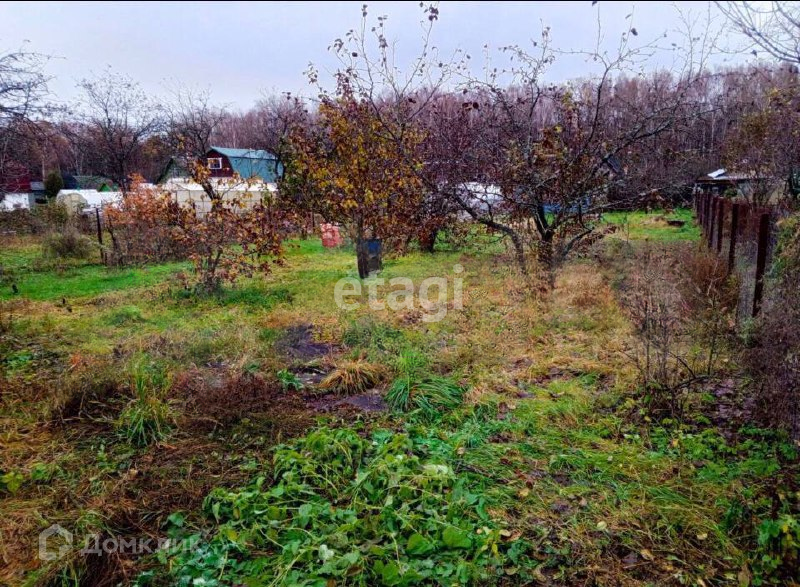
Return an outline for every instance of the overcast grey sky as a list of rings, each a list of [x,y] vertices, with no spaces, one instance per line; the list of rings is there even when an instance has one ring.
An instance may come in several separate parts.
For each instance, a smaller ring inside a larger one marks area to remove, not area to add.
[[[108,66],[139,81],[150,92],[163,93],[166,87],[183,84],[210,88],[216,101],[247,109],[265,91],[311,93],[303,73],[312,61],[324,71],[334,68],[335,60],[327,49],[332,40],[360,24],[362,2],[287,2],[283,3],[233,2],[68,2],[64,3],[4,2],[0,4],[0,51],[21,48],[53,56],[46,70],[54,77],[51,88],[57,99],[68,101],[75,97],[77,81]],[[679,10],[704,15],[710,7],[706,2],[610,2],[601,0],[595,7],[590,1],[562,2],[441,2],[434,40],[444,53],[459,47],[480,57],[483,45],[527,44],[539,35],[543,23],[551,27],[555,45],[562,49],[588,49],[596,39],[598,10],[606,42],[616,41],[629,24],[625,17],[630,13],[639,35],[636,40],[648,40],[664,33],[679,42],[675,30],[680,28]],[[421,11],[418,2],[369,2],[370,15],[387,14],[389,36],[398,40],[400,55],[411,55],[419,40]],[[588,65],[580,59],[560,59],[549,74],[560,80],[586,75]],[[657,58],[656,64],[670,64],[666,54]]]

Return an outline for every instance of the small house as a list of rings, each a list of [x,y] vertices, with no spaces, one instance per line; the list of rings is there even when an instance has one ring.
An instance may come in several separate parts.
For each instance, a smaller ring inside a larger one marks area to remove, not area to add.
[[[220,147],[212,147],[204,156],[201,161],[209,170],[212,178],[227,179],[239,177],[243,180],[259,180],[267,184],[275,184],[283,172],[283,166],[275,155],[266,150],[252,149],[239,149]],[[176,178],[187,179],[190,174],[178,160],[173,157],[156,183],[161,184]]]
[[[733,192],[739,195],[745,195],[751,192],[755,184],[765,181],[766,178],[756,177],[752,175],[730,173],[724,168],[720,168],[696,179],[695,184],[695,190],[705,194],[722,195],[728,192]]]
[[[211,183],[225,200],[236,199],[242,201],[245,207],[249,207],[261,201],[265,195],[273,193],[277,190],[277,181],[283,172],[283,166],[275,155],[265,150],[212,147],[199,162],[207,167],[211,176]],[[211,204],[203,186],[193,180],[188,171],[179,159],[173,157],[157,181],[180,204],[192,203],[201,215],[209,211]]]
[[[101,176],[91,175],[81,175],[63,174],[62,177],[64,189],[77,190],[94,190],[100,192],[114,192],[119,190],[112,180]]]

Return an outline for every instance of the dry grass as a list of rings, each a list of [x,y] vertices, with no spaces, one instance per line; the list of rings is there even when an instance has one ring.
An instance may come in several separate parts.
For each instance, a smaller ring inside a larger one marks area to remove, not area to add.
[[[386,370],[382,367],[362,360],[350,361],[344,360],[336,363],[335,369],[320,382],[319,388],[326,391],[330,391],[340,394],[352,394],[361,393],[382,383],[386,377]]]

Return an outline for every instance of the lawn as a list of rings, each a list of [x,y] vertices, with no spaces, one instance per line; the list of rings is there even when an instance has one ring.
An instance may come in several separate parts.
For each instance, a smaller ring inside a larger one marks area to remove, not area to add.
[[[699,240],[701,232],[699,227],[694,221],[691,209],[682,208],[670,212],[659,210],[650,211],[610,212],[603,214],[603,220],[609,224],[617,226],[619,230],[614,237],[635,240],[647,240],[655,242],[671,242]],[[672,220],[682,222],[683,226],[671,226],[667,223]]]
[[[682,422],[648,417],[630,354],[633,331],[604,264],[587,258],[566,263],[550,292],[518,274],[503,251],[416,253],[387,260],[382,278],[409,277],[415,285],[414,305],[398,311],[369,308],[366,287],[357,310],[341,310],[333,300],[337,280],[357,274],[353,250],[328,250],[313,239],[289,243],[285,266],[208,299],[189,296],[171,277],[182,264],[112,271],[93,264],[63,271],[35,266],[36,248],[28,242],[3,249],[1,262],[12,269],[20,293],[3,292],[0,310],[0,505],[0,583],[15,584],[346,585],[577,585],[747,585],[769,580],[783,552],[770,537],[792,536],[794,518],[782,518],[769,490],[796,465],[795,447],[771,433],[753,428],[722,430],[710,425],[717,405],[710,394],[699,396]],[[661,213],[614,214],[605,220],[624,226],[611,237],[692,245],[698,234],[690,221],[682,228],[661,225]],[[72,548],[52,562],[37,557],[37,535],[56,522],[74,534]],[[79,552],[87,536],[103,541],[170,540],[159,552],[132,548],[88,556]],[[426,309],[419,302],[420,282],[435,275],[448,279],[448,298]],[[463,279],[463,309],[454,302],[454,278]],[[444,320],[427,323],[424,316],[445,308]],[[385,299],[390,286],[375,284],[379,299]]]

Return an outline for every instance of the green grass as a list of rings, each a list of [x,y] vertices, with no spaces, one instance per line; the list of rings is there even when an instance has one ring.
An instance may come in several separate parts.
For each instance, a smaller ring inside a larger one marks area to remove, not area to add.
[[[637,211],[629,212],[610,212],[603,214],[603,220],[609,224],[616,225],[619,231],[613,237],[634,240],[645,240],[661,242],[692,241],[700,239],[700,227],[695,224],[692,210],[687,208],[681,208],[669,213],[657,210],[650,212]],[[679,220],[685,222],[684,226],[680,227],[669,226],[665,220]]]
[[[146,267],[111,269],[97,265],[89,265],[66,269],[61,275],[58,271],[19,272],[14,279],[19,291],[16,297],[8,284],[0,288],[0,300],[18,297],[39,301],[47,301],[88,297],[116,291],[147,287],[164,282],[179,271],[189,269],[186,263],[172,263]]]

